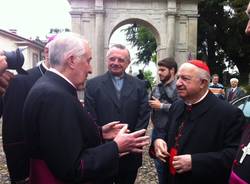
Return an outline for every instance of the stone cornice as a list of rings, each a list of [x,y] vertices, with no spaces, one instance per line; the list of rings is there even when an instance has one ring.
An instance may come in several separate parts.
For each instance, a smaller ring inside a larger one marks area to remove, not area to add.
[[[175,11],[168,11],[164,14],[167,16],[172,15],[172,16],[176,16],[177,14],[177,12]]]
[[[78,16],[82,15],[83,12],[79,10],[73,10],[69,12],[71,16],[72,15],[80,15]]]
[[[98,14],[105,14],[105,10],[101,9],[95,9],[93,12],[93,13]]]

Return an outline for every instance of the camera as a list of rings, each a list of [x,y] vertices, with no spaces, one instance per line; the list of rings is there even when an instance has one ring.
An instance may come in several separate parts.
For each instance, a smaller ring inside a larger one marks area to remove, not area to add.
[[[3,51],[5,56],[6,56],[6,61],[8,65],[7,69],[13,69],[17,71],[17,72],[22,74],[26,73],[25,70],[22,69],[22,67],[24,63],[24,57],[20,49],[19,48],[14,51]]]
[[[24,62],[24,57],[22,53],[19,48],[17,49],[15,50],[17,51],[8,51],[10,52],[4,51],[4,54],[6,57],[7,58],[6,61],[8,65],[8,69],[17,69],[22,68],[22,66]]]

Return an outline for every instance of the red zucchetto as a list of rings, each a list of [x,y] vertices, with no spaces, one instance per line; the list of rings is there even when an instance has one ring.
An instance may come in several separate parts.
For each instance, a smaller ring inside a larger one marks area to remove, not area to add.
[[[189,60],[188,63],[192,64],[198,67],[199,68],[200,68],[206,71],[210,74],[210,70],[208,66],[204,61],[200,60]]]

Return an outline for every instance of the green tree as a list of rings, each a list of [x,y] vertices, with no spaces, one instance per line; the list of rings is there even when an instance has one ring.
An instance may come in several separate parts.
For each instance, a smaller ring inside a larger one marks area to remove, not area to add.
[[[248,19],[248,18],[245,13],[246,8],[249,2],[249,0],[230,0],[229,3],[230,7],[234,10],[234,13],[232,18],[233,22],[234,23],[233,28],[237,30],[228,37],[234,37],[238,40],[238,44],[237,47],[233,46],[233,48],[229,53],[230,57],[233,61],[234,64],[239,68],[242,80],[246,80],[248,79],[248,75],[250,71],[250,41],[249,37],[245,35],[245,29]]]
[[[124,31],[126,36],[126,40],[130,42],[130,44],[131,42],[133,47],[137,47],[138,51],[136,54],[137,58],[136,62],[137,64],[142,63],[147,64],[151,61],[157,62],[156,61],[156,52],[157,44],[154,36],[146,27],[142,26],[138,26],[137,24],[134,24],[123,30]]]
[[[233,68],[236,65],[240,73],[241,81],[247,81],[250,70],[250,38],[245,35],[244,31],[248,19],[244,12],[249,1],[250,0],[200,0],[198,7],[199,14],[198,23],[197,57],[206,61],[210,67],[212,73],[222,74],[225,69],[229,67]],[[152,33],[147,28],[134,24],[125,29],[125,33],[128,41],[132,43],[133,46],[137,46],[139,50],[137,54],[138,59],[136,63],[143,63],[147,64],[152,58],[154,56],[157,45]],[[226,78],[224,82],[228,83]],[[224,64],[228,62],[228,66]]]
[[[198,51],[197,56],[198,58],[206,61],[210,67],[213,73],[221,73],[225,67],[224,60],[227,56],[221,44],[221,40],[227,41],[225,37],[221,34],[227,32],[228,28],[227,23],[228,19],[228,15],[224,10],[224,0],[210,0],[208,1],[201,1],[198,8],[200,16],[198,20],[198,42],[197,49]]]
[[[198,20],[198,44],[197,48],[198,52],[197,57],[207,61],[211,69],[212,73],[216,73],[221,74],[224,69],[226,68],[225,61],[229,62],[229,67],[237,66],[239,70],[241,75],[241,79],[247,80],[246,75],[250,72],[249,64],[250,54],[249,43],[249,39],[245,35],[244,31],[247,19],[244,12],[249,1],[243,0],[214,0],[204,1],[204,0],[199,2],[199,12],[200,16]]]
[[[143,72],[145,80],[147,80],[150,84],[151,88],[155,86],[156,82],[154,77],[153,76],[152,72],[149,70],[147,70]]]

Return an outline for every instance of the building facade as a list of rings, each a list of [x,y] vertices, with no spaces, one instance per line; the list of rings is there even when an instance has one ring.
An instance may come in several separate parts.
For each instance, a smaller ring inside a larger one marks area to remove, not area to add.
[[[89,40],[93,50],[93,76],[106,72],[105,55],[109,45],[109,41],[113,33],[120,27],[126,24],[133,24],[142,25],[148,28],[155,36],[157,43],[157,61],[165,57],[174,57],[180,64],[186,61],[190,56],[195,57],[197,49],[197,29],[198,7],[198,0],[114,0],[68,0],[71,6],[72,31],[84,35]]]
[[[44,54],[43,51],[44,47],[44,43],[40,42],[33,41],[17,35],[16,33],[11,32],[0,29],[0,49],[7,51],[14,51],[18,48],[23,51],[22,52],[25,60],[23,65],[23,69],[29,69],[36,65],[38,62],[44,58]]]

